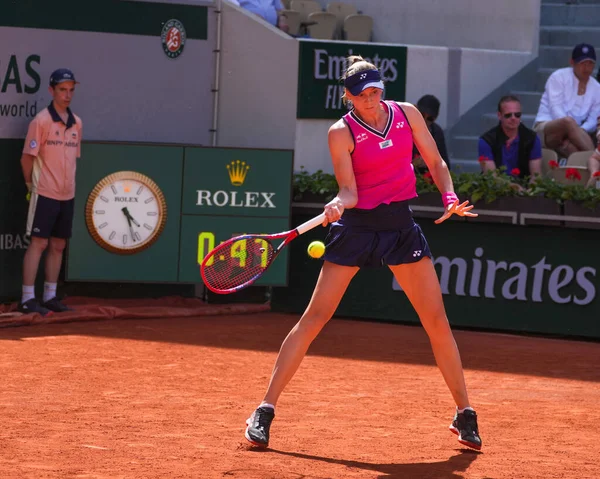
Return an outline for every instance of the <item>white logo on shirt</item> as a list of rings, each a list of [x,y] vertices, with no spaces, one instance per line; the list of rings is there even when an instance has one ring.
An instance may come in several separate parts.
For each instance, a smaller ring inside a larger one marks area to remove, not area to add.
[[[37,142],[35,140],[31,140],[29,145],[31,149],[35,149],[37,146]]]
[[[396,125],[396,128],[402,128],[404,127],[404,123],[402,120],[400,123],[399,121]]]
[[[422,250],[415,250],[413,254],[413,257],[421,256]]]
[[[367,139],[368,139],[368,135],[366,133],[362,133],[356,136],[356,142],[359,143]]]
[[[380,149],[384,149],[393,146],[393,143],[391,139],[389,139],[379,143]]]

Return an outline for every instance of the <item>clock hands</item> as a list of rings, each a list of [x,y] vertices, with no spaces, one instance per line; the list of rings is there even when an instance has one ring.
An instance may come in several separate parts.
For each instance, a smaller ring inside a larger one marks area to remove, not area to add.
[[[130,214],[127,208],[128,207],[124,207],[121,209],[125,216],[127,220],[129,227],[130,232],[132,239],[133,242],[136,242],[136,238],[135,233],[132,226],[132,223],[137,224],[135,225],[139,227],[139,223],[136,222]]]
[[[137,226],[139,227],[140,225],[131,215],[129,212],[127,207],[122,208],[122,210],[125,215],[128,219],[129,220]]]

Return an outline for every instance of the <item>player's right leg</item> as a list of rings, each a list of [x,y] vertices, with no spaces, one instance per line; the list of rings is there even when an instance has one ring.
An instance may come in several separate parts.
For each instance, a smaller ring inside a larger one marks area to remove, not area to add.
[[[48,244],[48,240],[56,218],[59,212],[59,202],[39,195],[36,193],[32,193],[30,200],[27,222],[26,235],[31,239],[24,257],[23,266],[23,295],[19,303],[18,310],[24,313],[37,313],[45,316],[52,313],[49,309],[44,307],[35,297],[34,288],[36,278],[39,266],[40,259]]]
[[[260,446],[268,446],[270,426],[274,416],[274,407],[280,395],[299,367],[310,345],[325,325],[333,315],[350,282],[358,270],[358,267],[342,266],[325,261],[321,271],[311,299],[307,308],[299,321],[290,332],[283,342],[273,370],[270,382],[262,403],[247,421],[245,436],[252,444]]]

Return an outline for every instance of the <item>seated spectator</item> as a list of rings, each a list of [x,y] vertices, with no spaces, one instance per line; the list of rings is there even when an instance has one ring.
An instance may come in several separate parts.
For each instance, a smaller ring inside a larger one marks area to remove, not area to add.
[[[587,185],[589,187],[598,187],[600,180],[600,152],[597,148],[593,154],[588,161],[588,169],[590,173],[590,179]]]
[[[285,32],[288,33],[289,29],[286,20],[285,15],[280,15],[280,11],[284,9],[280,0],[228,0],[229,2],[241,7],[261,17],[268,22]]]
[[[416,107],[420,111],[437,146],[440,154],[450,170],[450,163],[446,147],[443,129],[435,122],[439,114],[440,102],[434,95],[425,95],[417,101]],[[427,167],[416,146],[413,146],[413,165],[418,172],[423,173],[427,171]]]
[[[479,140],[479,161],[483,172],[505,166],[507,174],[520,178],[529,176],[533,179],[541,173],[541,163],[542,159],[541,142],[536,133],[521,123],[521,117],[522,113],[520,100],[516,96],[508,95],[501,98],[498,104],[498,114],[499,124],[482,135]]]
[[[590,179],[587,185],[589,187],[598,187],[600,180],[600,116],[598,116],[597,121],[597,129],[596,133],[597,143],[598,146],[588,161],[588,169],[590,172]],[[600,71],[599,76],[600,78]]]
[[[534,125],[534,129],[540,136],[543,147],[553,149],[563,158],[568,158],[570,154],[579,151],[593,150],[595,146],[593,135],[596,129],[597,118],[600,114],[600,84],[591,76],[594,70],[596,59],[596,54],[593,46],[585,44],[579,44],[572,50],[571,67],[563,68],[552,73],[547,81],[538,112]]]

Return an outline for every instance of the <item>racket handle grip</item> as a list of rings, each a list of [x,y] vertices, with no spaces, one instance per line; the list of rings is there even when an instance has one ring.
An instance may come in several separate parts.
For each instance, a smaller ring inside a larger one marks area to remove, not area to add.
[[[325,219],[325,213],[321,213],[321,214],[298,226],[296,229],[299,235],[300,235],[312,229],[321,224],[322,224]]]

